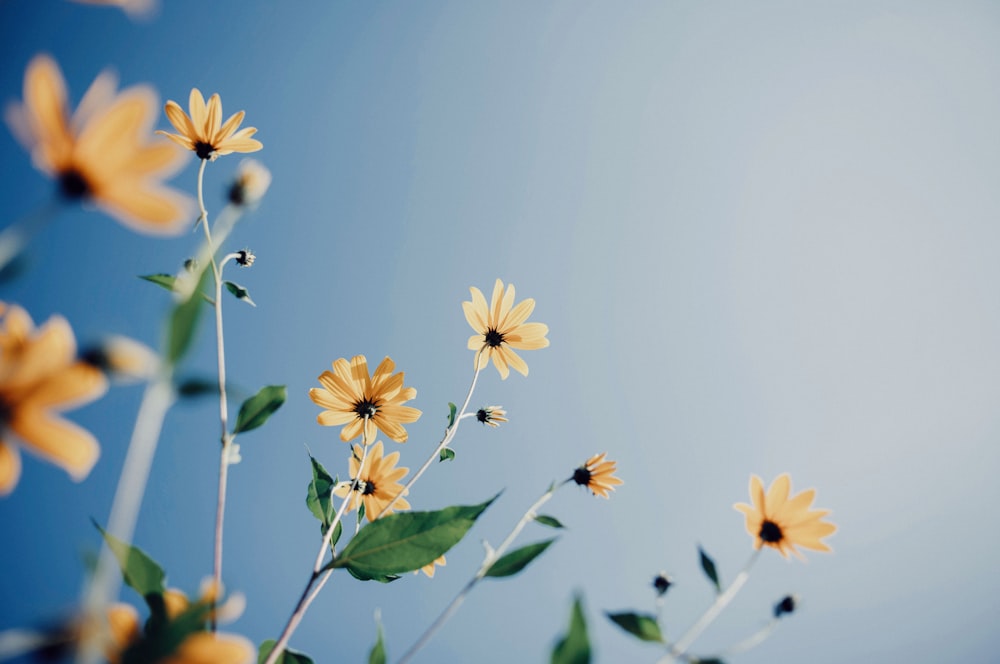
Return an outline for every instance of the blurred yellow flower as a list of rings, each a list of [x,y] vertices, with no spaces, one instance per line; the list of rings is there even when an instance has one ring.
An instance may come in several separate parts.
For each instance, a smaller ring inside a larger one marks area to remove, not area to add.
[[[90,402],[104,394],[108,384],[101,371],[75,358],[76,342],[70,325],[61,316],[54,316],[37,331],[28,313],[18,305],[0,305],[0,451],[0,495],[11,493],[19,478],[21,467],[19,445],[43,457],[64,469],[77,481],[86,477],[97,460],[100,450],[98,443],[89,432],[57,416],[58,412]]]
[[[238,206],[253,206],[259,203],[269,188],[272,178],[270,171],[259,162],[251,158],[245,158],[239,165],[234,179],[229,188],[228,197],[231,204]]]
[[[117,7],[121,9],[133,18],[142,18],[150,15],[157,5],[156,0],[72,0],[72,1],[83,4]]]
[[[361,445],[355,445],[349,466],[351,480],[350,485],[342,484],[333,491],[337,496],[346,497],[349,491],[351,496],[348,510],[355,510],[360,502],[364,504],[366,516],[369,522],[374,521],[382,511],[405,488],[398,481],[410,471],[405,467],[395,467],[400,457],[399,452],[394,452],[383,458],[383,444],[378,440],[369,450],[360,474],[358,473],[361,457],[364,451]],[[386,512],[386,516],[396,510],[410,509],[409,502],[400,496]]]
[[[442,555],[427,565],[419,569],[414,571],[414,575],[422,572],[429,578],[433,578],[435,574],[435,570],[436,566],[446,566],[446,559],[444,555]]]
[[[250,138],[258,131],[253,127],[247,127],[237,131],[245,115],[244,111],[238,111],[222,123],[222,110],[221,99],[218,93],[211,95],[207,106],[201,92],[196,88],[192,88],[189,98],[190,117],[174,100],[169,100],[165,106],[166,115],[179,134],[172,134],[161,130],[156,132],[166,136],[186,149],[194,151],[200,159],[214,160],[215,158],[235,152],[247,153],[261,150],[263,146],[258,140]]]
[[[38,55],[30,61],[25,75],[23,104],[12,104],[7,108],[5,117],[14,134],[31,154],[36,168],[57,180],[62,198],[92,203],[124,224],[138,231],[153,234],[175,234],[181,232],[189,218],[191,199],[163,185],[161,180],[176,173],[185,161],[183,153],[167,142],[152,142],[150,134],[158,102],[155,92],[146,85],[134,86],[116,94],[116,79],[106,72],[94,80],[74,114],[70,117],[64,79],[56,62],[48,55]]]
[[[771,485],[765,494],[761,478],[755,475],[750,479],[750,493],[753,505],[738,503],[733,507],[745,515],[747,531],[754,537],[754,548],[759,549],[763,545],[775,548],[787,559],[790,552],[803,559],[796,546],[818,551],[832,551],[821,539],[835,532],[838,528],[833,524],[821,520],[831,511],[810,509],[815,496],[815,489],[809,489],[789,498],[791,483],[788,473],[779,476]]]
[[[575,470],[571,479],[576,483],[589,489],[594,495],[609,498],[609,492],[614,490],[615,486],[623,484],[622,480],[612,475],[616,470],[616,462],[609,460],[605,461],[606,453],[601,453],[591,457],[581,466]]]
[[[469,338],[468,348],[477,351],[478,364],[477,370],[485,367],[491,357],[503,380],[508,378],[510,366],[526,377],[528,368],[524,361],[511,349],[530,350],[545,348],[549,345],[547,324],[525,322],[536,305],[533,299],[526,299],[514,306],[515,288],[509,283],[505,293],[503,282],[497,278],[489,307],[483,294],[477,287],[470,287],[472,300],[461,303],[469,325],[478,333]]]
[[[352,357],[350,363],[342,357],[333,362],[333,371],[325,371],[317,378],[323,387],[310,389],[309,396],[318,405],[326,409],[317,416],[318,423],[324,426],[345,425],[340,434],[341,439],[347,443],[362,433],[366,418],[371,420],[386,436],[397,442],[406,442],[408,434],[401,424],[414,422],[421,416],[421,410],[401,404],[416,397],[416,388],[403,386],[404,372],[392,374],[395,365],[388,356],[376,368],[374,375],[370,377],[366,358],[362,355]]]

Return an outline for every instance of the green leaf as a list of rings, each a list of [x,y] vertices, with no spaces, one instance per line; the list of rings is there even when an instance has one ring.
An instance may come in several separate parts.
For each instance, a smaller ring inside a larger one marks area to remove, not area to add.
[[[380,620],[377,620],[377,639],[369,654],[368,663],[371,664],[386,664],[387,661],[384,642],[382,625]]]
[[[721,585],[715,563],[705,552],[699,545],[699,551],[701,566],[705,574],[714,585],[717,593],[721,592]]]
[[[233,282],[225,281],[224,284],[229,292],[233,294],[236,298],[256,307],[256,305],[251,298],[247,289]]]
[[[357,522],[360,526],[365,516],[366,510],[366,504],[363,502],[361,502],[358,507],[357,512]]]
[[[704,659],[694,658],[689,661],[692,664],[725,664],[725,662],[718,658],[712,657]]]
[[[453,460],[455,457],[455,453],[452,449],[445,447],[440,451],[439,463],[447,460]]]
[[[551,516],[545,515],[538,515],[535,517],[535,521],[541,524],[552,528],[561,529],[566,527],[557,519]]]
[[[193,398],[218,393],[218,382],[212,379],[194,377],[182,380],[177,383],[175,388],[179,396],[185,398]]]
[[[188,351],[192,341],[202,309],[200,299],[195,297],[190,297],[185,301],[175,304],[169,318],[166,359],[171,364],[177,364]],[[207,278],[207,274],[203,274],[195,290],[196,293],[201,293],[203,285]]]
[[[332,478],[320,462],[310,455],[313,476],[308,488],[306,503],[312,513],[323,525],[323,533],[329,528],[335,514],[331,493],[333,488],[336,484],[336,480]]]
[[[276,660],[276,664],[314,664],[313,660],[303,653],[286,648],[282,654]],[[260,645],[258,653],[258,664],[263,664],[271,653],[276,644],[275,640],[271,639],[265,641]]]
[[[557,644],[552,653],[551,664],[589,664],[591,660],[591,652],[586,625],[581,604],[581,599],[578,595],[574,600],[571,613],[569,629],[567,633]]]
[[[488,577],[499,578],[515,575],[521,571],[552,544],[557,538],[553,538],[524,546],[506,554],[494,563],[484,575]]]
[[[330,544],[332,550],[335,554],[337,544],[342,534],[342,522],[338,521],[334,527],[334,531],[331,537]],[[324,532],[325,535],[325,529]]]
[[[456,404],[450,402],[448,403],[449,409],[449,422],[448,429],[452,428],[454,425],[456,420],[457,408]]]
[[[287,397],[286,385],[268,386],[263,388],[255,395],[246,400],[241,406],[233,433],[234,435],[256,429],[265,423],[271,415],[283,405]]]
[[[177,278],[173,275],[162,273],[148,275],[140,275],[139,278],[158,285],[173,292],[177,292],[175,286]],[[214,305],[214,301],[206,293],[201,293],[201,297],[208,303]]]
[[[631,612],[624,612],[615,614],[607,613],[607,617],[624,630],[629,633],[644,641],[663,642],[663,637],[659,626],[655,617],[651,615],[640,614]]]
[[[108,546],[118,560],[125,583],[145,598],[151,594],[162,595],[165,590],[165,574],[163,570],[156,562],[140,549],[132,546],[107,533],[95,520],[94,526],[99,530]]]
[[[452,506],[439,511],[423,512],[399,512],[376,520],[366,525],[348,544],[337,559],[328,564],[327,568],[347,568],[356,578],[381,580],[396,575],[416,570],[432,562],[461,540],[477,519],[497,497],[472,506]]]

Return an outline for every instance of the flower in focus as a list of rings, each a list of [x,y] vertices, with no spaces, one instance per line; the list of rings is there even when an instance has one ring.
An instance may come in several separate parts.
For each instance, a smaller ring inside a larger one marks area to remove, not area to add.
[[[164,109],[169,121],[180,134],[172,134],[161,130],[156,132],[169,138],[186,149],[194,151],[201,160],[210,160],[235,152],[247,153],[261,150],[263,146],[258,140],[250,138],[258,131],[253,126],[237,130],[245,115],[244,111],[238,111],[222,123],[222,110],[221,99],[218,93],[211,95],[207,106],[200,90],[192,88],[189,98],[190,117],[174,100],[168,100]]]
[[[81,352],[81,360],[104,372],[112,379],[121,383],[132,383],[150,381],[156,374],[160,365],[160,360],[157,354],[146,345],[125,336],[113,335],[104,339],[99,343]]]
[[[479,422],[494,428],[498,427],[500,423],[507,422],[506,412],[501,406],[488,406],[478,410],[476,414],[476,418]]]
[[[436,566],[446,566],[446,559],[444,555],[442,555],[427,565],[413,572],[417,574],[422,571],[428,578],[433,578],[435,574],[435,570]]]
[[[821,520],[831,511],[810,509],[815,495],[815,489],[809,489],[789,498],[791,483],[788,473],[779,476],[771,485],[765,494],[761,478],[755,475],[750,478],[750,493],[753,504],[738,503],[733,507],[745,515],[747,531],[754,537],[754,548],[759,549],[764,545],[775,548],[787,559],[790,552],[803,559],[796,546],[818,551],[832,551],[821,539],[835,532],[837,528],[834,524]]]
[[[461,303],[469,325],[478,333],[469,338],[468,348],[477,351],[477,370],[484,369],[491,357],[503,380],[508,378],[510,366],[525,376],[529,373],[527,365],[512,349],[531,350],[544,348],[549,345],[547,324],[525,322],[536,305],[530,297],[514,306],[515,288],[509,283],[505,293],[503,282],[497,278],[489,307],[482,292],[477,287],[470,287],[472,300]]]
[[[613,475],[616,470],[616,462],[609,460],[605,462],[606,452],[592,456],[581,466],[576,469],[571,479],[576,483],[589,489],[594,495],[609,498],[609,491],[613,491],[615,486],[623,484],[623,481]]]
[[[324,426],[345,425],[340,434],[341,440],[349,442],[362,433],[366,420],[370,420],[388,437],[397,442],[406,442],[408,434],[401,424],[414,422],[421,416],[421,410],[401,404],[416,397],[416,390],[412,387],[403,387],[404,372],[392,374],[395,365],[388,356],[376,368],[374,375],[370,377],[366,357],[358,354],[349,361],[341,358],[333,362],[333,371],[325,371],[317,378],[323,387],[310,389],[309,396],[318,405],[326,409],[317,416],[318,423]],[[363,439],[367,445],[370,440],[365,430]]]
[[[374,521],[382,511],[405,488],[398,481],[410,471],[405,467],[395,467],[400,457],[399,452],[394,452],[383,458],[383,447],[381,441],[376,441],[367,453],[364,465],[359,475],[359,465],[364,451],[361,445],[355,445],[349,464],[351,482],[342,484],[333,491],[337,495],[345,498],[350,491],[351,497],[350,510],[357,509],[360,501],[364,506],[366,516],[369,522]],[[401,497],[393,501],[393,507],[387,510],[386,516],[396,510],[410,509],[408,501]]]
[[[72,1],[83,4],[117,7],[126,12],[130,17],[137,18],[144,18],[149,16],[156,7],[156,0],[72,0]]]
[[[90,402],[103,395],[108,384],[101,371],[75,358],[76,344],[72,330],[63,317],[54,316],[37,331],[28,313],[17,305],[0,305],[0,453],[0,495],[11,493],[19,478],[21,467],[19,445],[65,469],[77,482],[88,476],[100,453],[99,444],[89,432],[59,417],[56,413]]]
[[[167,142],[150,142],[150,130],[156,114],[157,96],[151,88],[143,85],[131,87],[116,95],[116,79],[106,72],[95,79],[73,115],[69,116],[65,82],[57,63],[45,54],[31,59],[25,74],[23,104],[8,105],[5,117],[14,134],[31,154],[35,167],[56,180],[62,198],[92,203],[134,230],[151,234],[176,234],[182,231],[189,215],[191,199],[162,185],[161,180],[174,174],[183,164],[185,155]]]
[[[272,177],[270,171],[256,160],[247,158],[241,161],[234,179],[230,187],[228,194],[229,201],[235,206],[254,206],[262,199],[270,186]]]
[[[249,249],[244,249],[237,252],[236,263],[241,267],[251,267],[254,263],[256,259],[255,254]]]

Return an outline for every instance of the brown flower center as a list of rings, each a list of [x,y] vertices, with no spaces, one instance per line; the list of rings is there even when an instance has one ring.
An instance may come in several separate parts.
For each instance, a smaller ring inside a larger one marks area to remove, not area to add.
[[[74,201],[86,198],[91,194],[91,188],[88,182],[80,172],[75,168],[70,168],[59,174],[58,181],[59,193],[65,198],[69,200]]]
[[[205,160],[210,159],[214,156],[215,148],[212,144],[201,141],[194,142],[194,150],[199,158]]]
[[[574,482],[581,486],[587,486],[590,484],[592,477],[592,473],[585,467],[580,467],[575,470],[572,478]]]
[[[354,412],[358,415],[359,419],[370,418],[374,417],[378,410],[377,403],[370,399],[365,398],[355,404]]]
[[[486,344],[491,347],[496,347],[501,345],[505,339],[503,334],[493,328],[489,328],[483,337]]]
[[[764,542],[772,544],[780,542],[783,538],[783,534],[781,528],[775,523],[768,520],[763,520],[759,534],[760,539]]]
[[[362,495],[366,496],[375,493],[376,489],[374,482],[357,479],[352,483],[352,490],[360,492]]]

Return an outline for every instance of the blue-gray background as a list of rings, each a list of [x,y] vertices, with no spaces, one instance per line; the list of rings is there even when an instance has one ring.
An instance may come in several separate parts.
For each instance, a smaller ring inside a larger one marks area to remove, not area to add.
[[[744,662],[994,661],[998,655],[997,515],[1000,377],[1000,6],[990,2],[262,2],[166,1],[152,22],[134,23],[115,10],[51,1],[1,0],[0,98],[19,99],[25,65],[37,52],[50,52],[65,70],[74,103],[100,69],[114,66],[125,85],[146,81],[185,106],[190,87],[221,93],[226,114],[243,108],[265,146],[256,156],[274,172],[274,184],[260,210],[237,229],[230,248],[251,247],[259,257],[253,269],[235,274],[260,306],[225,303],[230,380],[246,389],[287,383],[290,400],[266,427],[241,439],[244,461],[231,473],[224,576],[229,589],[247,593],[248,609],[232,627],[257,642],[277,635],[306,579],[318,542],[317,525],[303,505],[309,470],[305,447],[343,475],[348,449],[333,430],[319,427],[307,391],[335,357],[392,355],[425,412],[401,449],[404,465],[418,466],[442,434],[447,403],[463,397],[473,364],[460,302],[500,277],[538,303],[533,319],[550,324],[551,348],[524,354],[532,373],[504,380],[486,370],[473,404],[502,404],[512,421],[496,431],[469,422],[459,433],[456,462],[435,466],[410,496],[417,509],[476,502],[507,488],[434,579],[408,577],[386,587],[335,576],[291,642],[320,661],[364,662],[380,607],[391,658],[400,655],[471,575],[481,559],[480,539],[497,543],[535,496],[594,452],[608,451],[626,484],[607,502],[572,487],[559,492],[548,510],[569,525],[557,545],[518,578],[480,586],[418,661],[543,661],[565,624],[573,591],[583,591],[599,662],[653,661],[656,651],[617,632],[602,611],[653,608],[649,580],[663,568],[677,579],[664,613],[669,634],[678,635],[712,599],[696,563],[699,542],[717,558],[724,581],[732,578],[751,550],[734,502],[747,500],[748,476],[791,472],[796,489],[818,487],[818,506],[833,509],[835,555],[810,554],[806,565],[766,551],[744,591],[695,651],[724,646],[763,625],[773,602],[789,591],[802,596],[802,609]],[[101,438],[103,456],[87,481],[73,485],[60,470],[28,458],[16,493],[0,502],[0,628],[36,625],[69,610],[80,589],[83,555],[99,544],[88,517],[105,521],[141,391],[124,387],[70,416]],[[114,331],[157,345],[168,297],[134,275],[172,271],[195,249],[199,233],[168,240],[139,236],[95,212],[78,210],[62,215],[33,242],[29,272],[1,292],[41,319],[65,314],[83,343]],[[217,467],[216,405],[209,399],[175,406],[165,426],[135,540],[167,568],[171,583],[193,593],[210,568]],[[53,188],[5,131],[0,209],[8,222],[43,204]],[[239,157],[229,155],[207,169],[208,206],[214,212]],[[206,327],[188,372],[212,375],[214,345]],[[193,193],[195,160],[174,182]],[[549,535],[532,525],[521,542]]]

